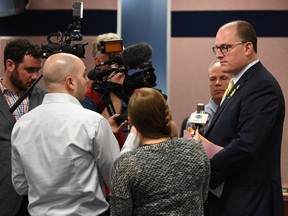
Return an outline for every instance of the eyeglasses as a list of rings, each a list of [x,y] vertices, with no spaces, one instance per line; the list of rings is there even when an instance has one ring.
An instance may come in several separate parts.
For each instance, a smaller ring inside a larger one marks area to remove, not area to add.
[[[238,45],[245,43],[247,42],[245,41],[241,41],[243,42],[239,42],[231,44],[223,44],[219,46],[216,46],[216,45],[212,47],[212,50],[215,55],[216,55],[218,49],[222,52],[220,53],[225,53],[229,51],[229,49],[230,51],[232,47]]]

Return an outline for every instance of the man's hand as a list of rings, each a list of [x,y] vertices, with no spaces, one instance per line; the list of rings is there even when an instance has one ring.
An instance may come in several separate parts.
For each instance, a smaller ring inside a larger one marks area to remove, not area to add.
[[[108,121],[111,127],[114,134],[116,135],[120,132],[123,131],[124,128],[128,125],[128,121],[126,120],[119,125],[117,123],[115,119],[121,114],[114,114],[114,115],[108,118]]]
[[[108,81],[122,85],[123,85],[125,77],[125,74],[120,72],[113,72],[109,75],[108,80]]]
[[[205,138],[200,134],[198,129],[194,130],[191,126],[190,128],[189,126],[188,131],[191,135],[194,140],[196,140],[201,143],[203,138]]]

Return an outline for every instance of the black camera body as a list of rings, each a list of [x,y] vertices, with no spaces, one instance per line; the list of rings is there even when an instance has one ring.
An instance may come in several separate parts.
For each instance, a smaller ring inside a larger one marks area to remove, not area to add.
[[[156,76],[154,72],[155,70],[152,65],[151,59],[152,55],[152,47],[146,43],[140,43],[135,45],[129,46],[123,51],[123,44],[122,40],[106,40],[108,41],[103,41],[98,44],[98,49],[104,54],[109,54],[110,58],[108,61],[100,63],[101,64],[95,66],[95,67],[88,75],[89,78],[99,82],[94,82],[92,86],[95,90],[101,93],[106,92],[113,91],[114,93],[118,93],[114,91],[119,91],[119,87],[115,88],[114,83],[110,83],[106,78],[113,72],[120,72],[125,74],[123,86],[121,85],[122,90],[125,95],[125,99],[131,95],[135,89],[143,87],[151,87],[151,88],[156,86]],[[110,69],[106,70],[101,70],[100,67],[104,65],[111,65]],[[132,71],[132,75],[128,73]]]
[[[47,58],[52,55],[58,53],[62,52],[74,54],[80,58],[85,58],[85,46],[89,43],[82,44],[78,43],[78,44],[73,41],[80,41],[84,38],[83,37],[80,32],[81,28],[80,20],[83,18],[83,3],[81,2],[74,2],[73,7],[73,23],[68,26],[69,31],[68,32],[60,33],[62,32],[48,34],[47,38],[48,44],[43,44],[41,45],[42,53],[42,58]],[[56,37],[56,42],[52,42],[52,37]]]
[[[156,86],[156,76],[154,72],[155,70],[152,65],[151,59],[152,55],[152,47],[146,43],[141,43],[130,46],[123,50],[123,45],[122,40],[101,41],[97,48],[104,54],[108,54],[110,58],[108,61],[102,62],[94,67],[95,68],[88,73],[88,78],[95,81],[92,84],[92,89],[102,94],[108,111],[111,116],[115,113],[114,107],[109,98],[109,93],[112,92],[126,104],[128,104],[130,96],[131,96],[135,89],[146,87],[152,88]],[[123,84],[114,83],[109,81],[108,77],[112,72],[123,73],[125,76]],[[119,124],[128,119],[127,118],[127,113],[124,112],[114,120]],[[103,69],[102,65],[110,65],[109,69]]]
[[[61,32],[57,33],[53,33],[49,34],[47,38],[48,44],[43,44],[41,45],[42,53],[42,58],[47,58],[52,55],[58,53],[62,52],[74,54],[80,58],[85,58],[85,46],[89,43],[83,44],[74,44],[70,41],[72,41],[70,38],[71,35],[69,33],[65,33],[63,36]],[[62,39],[56,43],[52,42],[51,37],[53,37],[54,36],[59,37]],[[68,39],[65,39],[64,42],[62,42],[64,37],[65,38],[68,37]]]

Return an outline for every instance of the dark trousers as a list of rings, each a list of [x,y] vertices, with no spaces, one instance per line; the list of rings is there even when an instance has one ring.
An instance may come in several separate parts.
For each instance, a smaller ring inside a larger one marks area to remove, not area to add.
[[[28,202],[29,204],[28,200],[28,196],[26,195],[24,195],[22,201],[21,205],[19,210],[15,216],[30,216],[30,215],[27,208],[28,208]]]
[[[109,215],[108,211],[105,212],[99,215],[100,216],[110,216],[110,213]]]

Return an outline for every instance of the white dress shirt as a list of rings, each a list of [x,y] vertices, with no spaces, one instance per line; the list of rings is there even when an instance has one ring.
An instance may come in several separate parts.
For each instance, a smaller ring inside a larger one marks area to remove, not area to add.
[[[141,142],[140,138],[137,134],[130,132],[127,137],[123,146],[121,149],[120,155],[121,154],[122,156],[122,154],[130,151],[135,149],[140,146]]]
[[[108,209],[108,204],[105,199],[104,181],[110,187],[110,174],[113,162],[119,155],[119,147],[116,139],[107,120],[99,114],[90,110],[83,108],[77,99],[68,94],[63,94],[53,93],[45,96],[42,104],[21,117],[14,127],[12,133],[12,178],[13,184],[17,192],[22,195],[28,193],[29,203],[28,209],[31,215],[51,215],[55,216],[82,215],[88,216],[93,215],[98,215]]]

